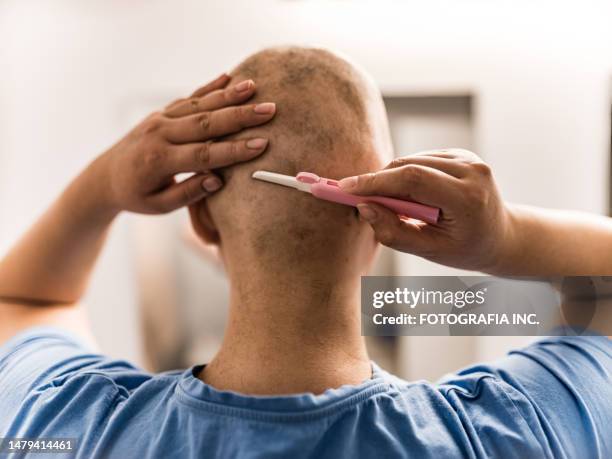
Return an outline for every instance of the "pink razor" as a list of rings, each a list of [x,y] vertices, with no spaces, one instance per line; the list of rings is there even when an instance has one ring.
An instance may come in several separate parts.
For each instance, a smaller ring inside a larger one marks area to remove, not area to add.
[[[377,203],[395,212],[397,215],[416,219],[433,224],[437,223],[440,209],[413,202],[382,196],[360,196],[347,193],[340,189],[338,181],[320,177],[315,174],[307,172],[300,172],[296,177],[265,171],[257,171],[251,176],[256,179],[294,188],[309,193],[318,198],[324,200],[352,206],[362,203]]]

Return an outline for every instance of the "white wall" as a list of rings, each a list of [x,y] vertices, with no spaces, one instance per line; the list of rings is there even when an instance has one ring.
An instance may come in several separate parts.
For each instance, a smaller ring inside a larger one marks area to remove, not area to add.
[[[492,165],[507,199],[554,207],[569,207],[601,212],[606,210],[612,30],[612,3],[603,1],[445,1],[273,1],[154,1],[0,0],[0,251],[4,251],[77,171],[123,133],[122,112],[133,100],[159,94],[184,94],[261,46],[305,41],[342,49],[368,69],[387,93],[407,94],[471,92],[476,95],[476,148]],[[87,299],[99,322],[98,331],[103,347],[112,354],[138,358],[139,352],[132,330],[137,318],[131,309],[136,295],[125,223],[120,220]],[[118,324],[116,316],[127,318]],[[107,320],[109,309],[115,317]]]

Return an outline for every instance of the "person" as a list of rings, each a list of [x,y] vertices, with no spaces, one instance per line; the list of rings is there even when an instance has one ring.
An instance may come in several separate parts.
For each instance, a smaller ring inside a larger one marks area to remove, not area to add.
[[[513,218],[501,198],[489,169],[476,155],[463,151],[434,152],[408,157],[376,174],[392,151],[382,99],[369,77],[348,61],[326,50],[291,47],[265,50],[249,57],[232,72],[231,83],[226,76],[148,119],[86,169],[0,264],[1,339],[10,339],[0,351],[0,433],[3,437],[76,438],[78,457],[521,457],[606,457],[612,455],[612,343],[603,335],[549,337],[494,362],[466,368],[435,383],[402,381],[369,361],[359,327],[359,278],[367,272],[377,249],[374,233],[382,242],[444,263],[495,272],[530,270],[530,259],[512,255]],[[188,204],[193,228],[202,240],[218,245],[231,285],[230,315],[222,347],[210,363],[175,372],[150,374],[125,361],[111,359],[91,350],[77,304],[112,220],[122,211],[153,213],[170,211]],[[376,206],[352,208],[317,200],[305,193],[250,179],[256,169],[292,174],[302,170],[337,179],[349,177],[341,186],[365,194],[382,191],[442,207],[442,221],[432,228],[410,221],[397,221]],[[173,174],[186,171],[196,172],[186,183],[173,183]],[[212,184],[223,189],[209,197],[201,185]],[[512,264],[504,265],[496,257],[512,257]],[[224,106],[243,103],[250,98],[255,105]],[[410,238],[423,242],[418,249]]]

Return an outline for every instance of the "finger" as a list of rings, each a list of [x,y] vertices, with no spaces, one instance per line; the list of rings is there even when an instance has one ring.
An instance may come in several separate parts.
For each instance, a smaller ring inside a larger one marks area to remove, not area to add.
[[[178,104],[183,104],[193,98],[201,97],[213,91],[225,88],[225,87],[229,82],[231,78],[230,76],[224,73],[211,82],[195,91],[189,98],[180,98],[174,101],[167,105],[164,109],[164,113],[175,108]]]
[[[452,159],[456,158],[456,155],[451,152],[453,151],[449,149],[446,149],[442,150],[430,150],[420,151],[409,156],[430,156],[444,158],[448,159]]]
[[[182,98],[178,98],[180,99],[176,99],[170,103],[165,106],[164,109],[163,113],[165,113],[170,110],[171,110],[177,105],[181,103],[183,103],[188,99]]]
[[[361,218],[367,222],[372,226],[377,241],[386,246],[404,252],[411,253],[422,252],[426,250],[430,242],[422,227],[413,222],[400,219],[395,213],[384,207],[373,203],[361,204],[357,206]]]
[[[469,172],[469,167],[467,163],[459,160],[440,157],[421,155],[411,155],[395,159],[384,168],[387,169],[391,169],[404,166],[410,164],[425,166],[436,169],[458,178],[465,177]]]
[[[434,150],[421,151],[412,156],[433,156],[442,158],[451,159],[462,160],[468,163],[475,162],[481,162],[482,160],[474,153],[468,150],[459,148],[448,148],[450,149]]]
[[[261,154],[266,148],[268,144],[268,140],[264,138],[255,138],[218,142],[211,142],[192,144],[185,144],[171,147],[168,154],[169,172],[174,174],[182,172],[198,172],[228,166],[236,163],[250,160]]]
[[[450,205],[455,205],[461,201],[462,197],[461,180],[437,169],[415,164],[410,164],[392,169],[387,169],[372,173],[341,179],[340,184],[342,190],[353,194],[364,195],[379,195],[399,198],[413,201],[445,209]]]
[[[180,118],[167,119],[164,128],[164,135],[167,140],[173,143],[181,143],[205,141],[240,131],[245,128],[262,124],[268,121],[274,116],[276,108],[274,103],[262,103],[257,105],[253,104],[235,107],[229,107],[210,112],[205,112]]]
[[[165,116],[173,118],[189,115],[206,111],[210,111],[233,105],[237,105],[244,102],[254,95],[255,89],[255,83],[251,80],[245,80],[229,88],[214,91],[202,97],[197,97],[183,100],[176,103],[170,108],[164,111]]]
[[[199,88],[192,93],[191,97],[201,97],[215,90],[225,88],[231,79],[230,75],[223,73],[214,80]]]
[[[162,191],[148,198],[149,204],[156,210],[162,213],[166,213],[194,203],[206,197],[221,188],[222,184],[221,180],[212,173],[206,173],[202,174],[197,174],[183,181],[170,186]]]

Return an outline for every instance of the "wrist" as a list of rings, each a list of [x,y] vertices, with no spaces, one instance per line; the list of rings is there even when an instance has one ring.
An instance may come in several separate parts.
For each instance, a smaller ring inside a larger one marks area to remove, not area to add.
[[[520,232],[521,222],[520,213],[515,205],[504,203],[503,205],[500,229],[498,237],[495,245],[496,249],[492,261],[484,271],[490,274],[497,275],[508,275],[519,274],[521,270],[516,264],[516,256],[521,253],[520,241],[521,242]]]
[[[106,164],[106,159],[103,154],[97,158],[85,168],[85,169],[75,180],[71,185],[66,192],[70,197],[73,203],[74,209],[78,211],[91,222],[101,222],[106,223],[111,221],[120,213],[121,209],[114,201],[108,173],[108,168]]]

